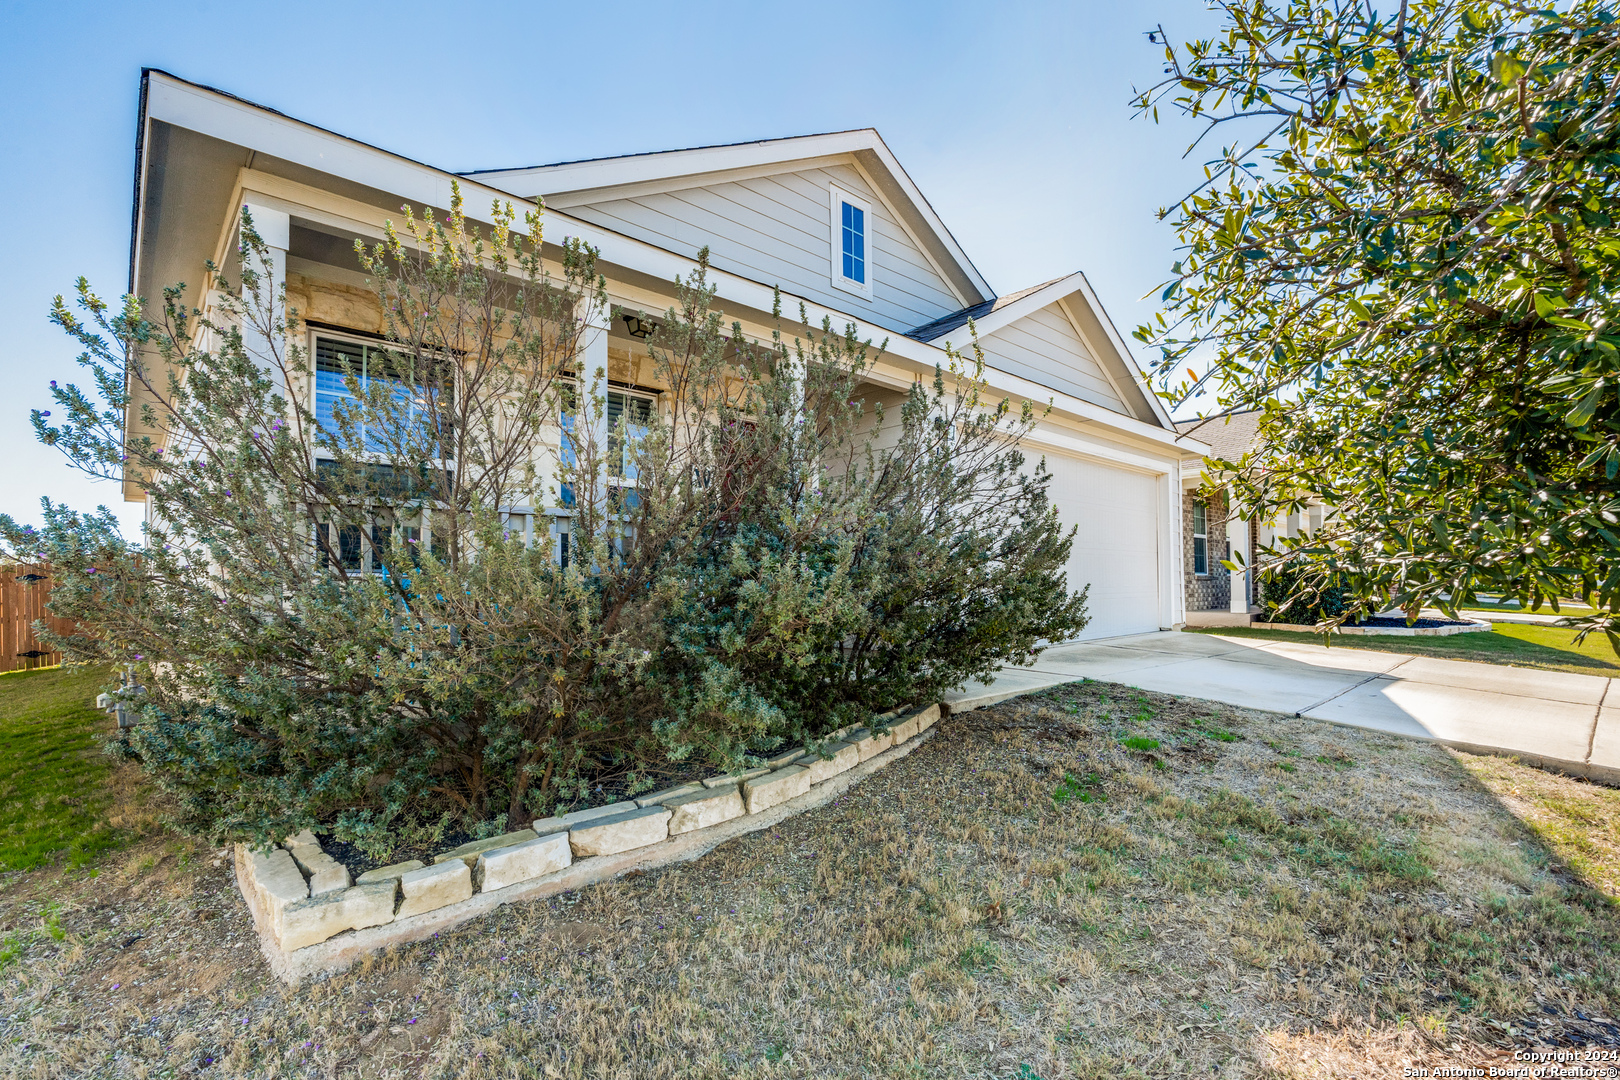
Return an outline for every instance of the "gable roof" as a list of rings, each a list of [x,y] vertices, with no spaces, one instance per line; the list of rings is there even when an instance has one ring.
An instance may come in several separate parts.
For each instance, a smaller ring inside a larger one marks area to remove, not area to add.
[[[1197,439],[1210,447],[1209,457],[1236,461],[1254,445],[1257,434],[1260,410],[1250,410],[1215,415],[1210,417],[1175,422],[1177,432]]]
[[[960,310],[908,331],[906,335],[927,343],[967,324],[970,320],[978,323],[992,313],[1064,279],[1059,278],[1004,296],[985,301]]]
[[[708,185],[721,181],[791,171],[815,162],[836,159],[853,161],[941,270],[961,299],[972,305],[995,299],[995,293],[874,128],[595,158],[510,169],[484,169],[459,174],[527,198],[543,198],[549,208],[565,210],[572,206]]]
[[[907,336],[933,344],[953,345],[948,337],[972,321],[978,337],[982,340],[1054,304],[1062,306],[1065,316],[1089,325],[1076,327],[1097,362],[1107,369],[1132,413],[1168,428],[1173,424],[1158,396],[1146,390],[1144,373],[1081,271],[1006,296],[969,307],[908,332]]]

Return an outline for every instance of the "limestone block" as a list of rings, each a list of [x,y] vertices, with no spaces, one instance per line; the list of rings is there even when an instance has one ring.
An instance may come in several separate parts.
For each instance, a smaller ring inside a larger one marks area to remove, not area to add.
[[[309,898],[309,887],[292,856],[282,848],[266,851],[249,851],[249,861],[254,884],[263,908],[273,923],[278,921],[286,905]]]
[[[636,809],[622,814],[592,820],[575,827],[568,833],[573,855],[578,858],[600,855],[609,855],[659,842],[667,838],[671,811],[661,806]]]
[[[290,849],[290,853],[299,867],[308,878],[310,895],[313,896],[348,888],[351,884],[350,876],[347,868],[327,854],[317,845],[298,844]]]
[[[919,729],[918,718],[914,715],[894,724],[891,729],[894,745],[898,745],[909,740],[917,734]]]
[[[851,768],[859,763],[859,750],[854,744],[846,742],[834,742],[822,745],[822,753],[831,757],[825,758],[818,754],[809,754],[794,762],[810,771],[810,785],[816,785]]]
[[[316,944],[352,928],[342,893],[330,893],[289,904],[282,912],[277,924],[277,937],[283,950],[290,951]],[[368,889],[373,886],[357,886]]]
[[[394,920],[394,902],[398,882],[391,881],[354,886],[341,892],[328,893],[287,905],[281,914],[279,940],[284,951],[291,951],[319,943],[347,930],[385,924]]]
[[[633,800],[626,800],[614,804],[575,811],[561,815],[558,819],[570,828],[578,824],[601,817],[612,816],[638,809],[637,803]]]
[[[724,822],[744,815],[746,811],[739,789],[733,786],[712,789],[704,788],[700,785],[697,790],[671,799],[663,805],[673,812],[668,824],[669,835],[673,836]]]
[[[757,813],[808,792],[811,785],[811,775],[809,769],[796,765],[790,765],[747,782],[741,788],[748,813]]]
[[[643,807],[664,804],[670,799],[703,789],[701,782],[694,781],[688,783],[665,789],[646,795],[637,797],[635,801],[638,807]]]
[[[765,768],[760,768],[733,775],[726,775],[707,778],[701,781],[705,787],[712,788],[738,784],[767,774],[772,770]]]
[[[642,800],[626,800],[615,804],[576,811],[566,814],[536,820],[531,826],[537,836],[541,836],[568,831],[576,825],[602,817],[611,816],[627,812],[649,804]]]
[[[423,868],[425,864],[419,860],[409,860],[404,862],[376,868],[362,873],[356,880],[356,884],[367,884],[401,878],[403,874]]]
[[[850,734],[848,740],[858,748],[860,762],[865,762],[893,745],[893,734],[877,734],[866,728],[860,728]]]
[[[571,848],[568,834],[557,833],[512,846],[487,852],[478,857],[482,892],[491,892],[504,887],[552,873],[569,866],[572,861]]]
[[[394,919],[395,900],[398,886],[396,881],[387,881],[352,887],[339,894],[344,897],[345,903],[353,915],[353,927],[357,929],[389,923]]]
[[[918,722],[918,732],[926,731],[938,721],[941,715],[941,706],[936,702],[920,710],[916,715]]]
[[[290,272],[287,276],[287,288],[291,298],[298,297],[300,312],[305,318],[372,332],[384,332],[386,327],[380,304],[376,296],[366,290],[351,286],[306,278]]]
[[[299,846],[312,846],[319,847],[319,841],[311,831],[306,829],[287,837],[282,844],[289,849]]]
[[[483,852],[524,842],[536,838],[536,833],[530,828],[483,840],[472,842],[435,856],[434,863],[445,862],[453,858],[459,858],[471,868]]]
[[[469,899],[473,895],[471,870],[463,860],[456,859],[448,862],[427,867],[419,866],[400,875],[398,879],[404,898],[395,917],[400,919],[430,911]]]
[[[774,754],[770,757],[765,759],[765,764],[768,769],[773,770],[781,768],[794,762],[805,754],[806,750],[803,745]]]

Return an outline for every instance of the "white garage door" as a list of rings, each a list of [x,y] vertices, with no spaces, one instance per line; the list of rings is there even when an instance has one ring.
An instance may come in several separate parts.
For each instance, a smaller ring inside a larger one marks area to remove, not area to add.
[[[1067,570],[1071,590],[1090,584],[1088,609],[1091,621],[1080,637],[1095,638],[1155,631],[1160,628],[1158,478],[1049,451],[1044,454],[1052,479],[1049,492],[1064,524],[1078,526]]]

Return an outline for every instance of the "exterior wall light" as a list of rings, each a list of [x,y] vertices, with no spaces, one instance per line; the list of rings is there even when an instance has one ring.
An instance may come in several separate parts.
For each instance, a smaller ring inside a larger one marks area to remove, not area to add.
[[[639,340],[647,340],[658,328],[658,324],[651,320],[643,319],[638,315],[626,313],[620,316],[625,323],[629,334]]]

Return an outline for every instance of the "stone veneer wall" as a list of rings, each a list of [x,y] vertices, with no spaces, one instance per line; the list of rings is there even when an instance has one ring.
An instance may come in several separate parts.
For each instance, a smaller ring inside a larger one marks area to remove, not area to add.
[[[1228,557],[1225,520],[1226,512],[1224,495],[1207,500],[1197,490],[1184,493],[1182,509],[1183,519],[1184,595],[1186,611],[1228,610],[1230,603],[1230,572],[1219,563]],[[1209,534],[1209,572],[1205,577],[1194,574],[1193,541],[1193,505],[1199,501],[1205,501],[1208,508],[1207,518]]]
[[[942,710],[937,703],[912,713],[877,716],[869,726],[835,732],[812,753],[801,747],[767,760],[765,769],[697,781],[616,804],[538,820],[531,828],[473,843],[436,855],[431,865],[415,861],[370,870],[351,883],[348,870],[325,853],[307,830],[266,851],[236,845],[237,882],[259,932],[261,947],[275,974],[289,982],[344,970],[366,954],[458,925],[503,904],[573,889],[627,872],[697,857],[727,839],[764,827],[835,797],[857,780],[908,753],[928,737]]]

